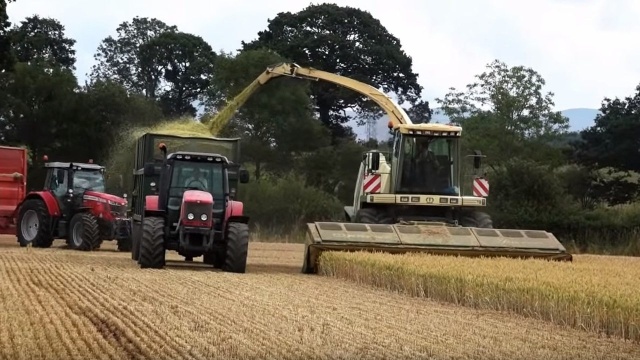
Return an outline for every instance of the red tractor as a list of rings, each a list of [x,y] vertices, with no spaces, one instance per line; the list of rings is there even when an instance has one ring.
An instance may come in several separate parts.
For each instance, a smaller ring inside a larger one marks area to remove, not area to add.
[[[45,185],[43,190],[28,193],[17,207],[17,235],[20,246],[50,247],[55,239],[65,239],[70,247],[77,250],[89,251],[98,249],[104,240],[117,240],[119,251],[131,251],[131,224],[127,214],[127,199],[105,193],[104,167],[94,164],[90,159],[89,163],[48,162],[44,164],[47,171]],[[45,155],[44,161],[48,161]]]
[[[132,258],[138,262],[142,268],[164,268],[166,250],[175,250],[188,261],[192,261],[194,257],[204,256],[204,262],[227,272],[244,273],[246,269],[249,236],[248,217],[243,215],[243,203],[230,199],[229,170],[239,166],[230,162],[227,157],[218,154],[180,151],[168,155],[165,143],[159,143],[163,159],[160,166],[152,162],[145,163],[143,173],[136,175],[151,178],[159,176],[157,187],[154,180],[150,183],[151,187],[146,192],[141,186],[140,194],[144,200],[144,206],[134,206],[133,239]],[[238,171],[239,183],[247,183],[250,175],[244,168]]]

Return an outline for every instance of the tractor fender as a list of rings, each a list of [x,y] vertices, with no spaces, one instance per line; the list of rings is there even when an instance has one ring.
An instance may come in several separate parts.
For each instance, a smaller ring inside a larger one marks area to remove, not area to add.
[[[59,205],[55,197],[50,192],[46,191],[36,191],[28,193],[22,201],[16,207],[14,214],[17,216],[19,210],[25,201],[33,199],[37,199],[43,201],[51,217],[57,217],[61,215]]]
[[[157,195],[146,195],[145,198],[144,216],[160,216],[165,213],[161,210],[159,208],[159,196]]]
[[[249,216],[244,216],[243,211],[244,211],[244,207],[243,203],[239,201],[229,200],[225,215],[227,223],[231,222],[235,222],[248,223],[249,221]]]
[[[145,196],[145,210],[150,211],[157,211],[159,210],[159,206],[158,202],[159,198],[157,195],[149,195]]]

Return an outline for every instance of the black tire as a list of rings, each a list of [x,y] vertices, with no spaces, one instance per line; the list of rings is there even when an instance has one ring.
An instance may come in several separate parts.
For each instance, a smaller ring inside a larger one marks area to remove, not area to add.
[[[355,218],[355,223],[380,224],[393,224],[393,219],[385,210],[376,208],[362,208],[357,211]]]
[[[484,212],[476,211],[467,211],[463,212],[460,218],[459,225],[464,227],[487,228],[493,228],[493,223],[490,215]]]
[[[132,251],[132,239],[133,238],[129,237],[128,238],[124,238],[117,241],[117,250],[123,252],[128,252]]]
[[[140,248],[141,230],[142,225],[138,223],[137,225],[135,222],[132,225],[131,252],[131,256],[132,260],[138,261],[139,259]]]
[[[89,213],[78,213],[72,217],[69,227],[68,236],[70,240],[69,245],[73,250],[87,251],[98,250],[103,240],[100,237],[99,226],[96,218]]]
[[[144,217],[142,224],[142,235],[140,239],[139,262],[141,268],[152,268],[159,269],[165,267],[165,255],[166,253],[164,243],[164,220],[159,217]]]
[[[246,268],[249,240],[249,229],[248,224],[235,222],[228,223],[226,241],[226,249],[224,263],[221,268],[223,272],[246,273]]]
[[[215,248],[212,252],[203,254],[203,263],[211,265],[215,268],[222,268],[225,262],[226,248]]]
[[[17,235],[18,241],[21,247],[26,247],[30,242],[33,247],[49,248],[55,240],[51,234],[51,217],[43,201],[39,199],[29,199],[24,202],[19,211],[17,226]],[[28,234],[28,225],[22,222],[32,220],[34,215],[37,217],[37,224],[35,224],[37,231],[35,235],[31,234]],[[26,219],[25,217],[26,213],[30,215]]]

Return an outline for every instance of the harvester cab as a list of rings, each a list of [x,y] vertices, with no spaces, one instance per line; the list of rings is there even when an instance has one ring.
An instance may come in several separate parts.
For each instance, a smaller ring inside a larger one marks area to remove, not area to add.
[[[225,116],[209,123],[212,131],[224,126],[233,114],[259,87],[272,79],[283,76],[314,81],[323,80],[355,91],[379,105],[389,117],[389,128],[394,133],[392,154],[387,157],[376,151],[366,152],[360,165],[354,196],[353,205],[345,207],[346,222],[317,222],[308,224],[309,238],[306,245],[302,272],[315,273],[317,260],[322,251],[380,251],[396,253],[415,252],[468,256],[500,256],[529,258],[534,257],[559,260],[572,260],[572,256],[551,233],[539,230],[494,229],[489,215],[477,209],[485,206],[488,193],[488,182],[478,175],[474,180],[475,196],[463,196],[461,189],[460,139],[462,127],[440,124],[414,124],[404,110],[396,102],[373,86],[339,75],[290,63],[280,63],[269,67],[241,92],[221,113]],[[476,170],[480,165],[481,153],[477,152],[473,156]]]
[[[127,199],[106,193],[104,177],[105,167],[93,163],[90,159],[89,163],[65,162],[45,162],[47,171],[43,190],[29,193],[19,206],[17,236],[21,247],[30,243],[35,247],[50,247],[55,238],[64,238],[72,249],[89,251],[98,249],[104,240],[116,240],[119,251],[131,251],[131,223],[126,213]],[[44,161],[48,160],[45,155]]]
[[[204,262],[228,272],[245,273],[249,238],[248,217],[243,215],[243,203],[230,199],[229,169],[236,167],[224,156],[219,154],[182,151],[167,154],[167,146],[162,142],[159,147],[163,154],[163,162],[158,174],[156,164],[152,162],[145,164],[144,175],[149,177],[159,175],[156,193],[145,196],[145,206],[141,218],[141,231],[134,236],[134,257],[142,268],[164,268],[166,250],[175,250],[188,261],[192,261],[194,257],[204,256]],[[247,183],[250,177],[246,170],[240,168],[238,175],[240,183]]]

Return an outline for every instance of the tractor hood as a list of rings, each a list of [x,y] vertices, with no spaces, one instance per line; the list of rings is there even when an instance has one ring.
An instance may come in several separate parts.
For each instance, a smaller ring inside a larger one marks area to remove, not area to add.
[[[188,203],[209,204],[213,204],[213,198],[211,194],[207,192],[199,190],[186,190],[183,195],[183,202]]]
[[[114,205],[126,205],[127,201],[123,198],[110,194],[92,191],[85,191],[83,197],[88,200],[93,199],[102,202],[107,202]]]

